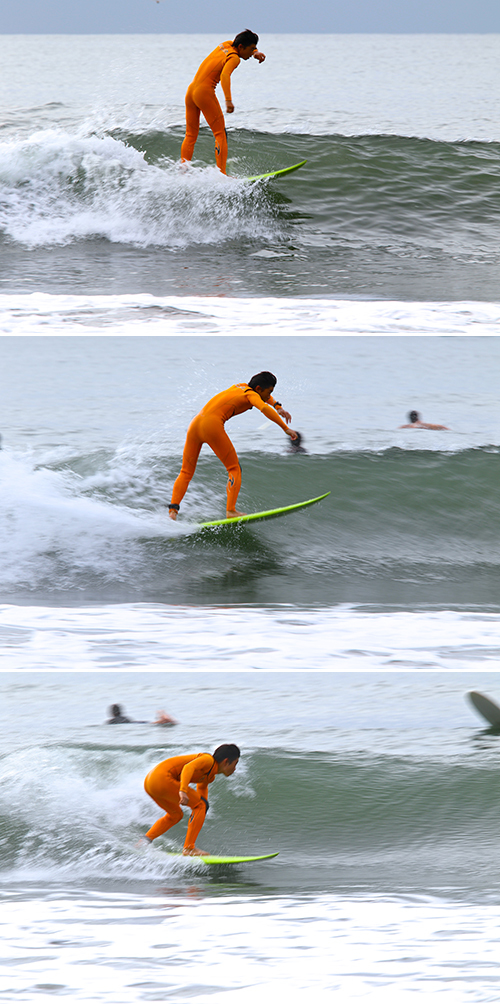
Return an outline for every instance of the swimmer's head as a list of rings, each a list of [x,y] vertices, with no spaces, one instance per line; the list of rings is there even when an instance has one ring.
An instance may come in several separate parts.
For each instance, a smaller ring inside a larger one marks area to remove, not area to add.
[[[413,410],[408,415],[409,422],[413,424],[419,421],[419,417],[420,417],[418,412]]]
[[[110,706],[108,710],[108,714],[113,717],[117,717],[121,715],[122,714],[122,710],[120,705],[118,704],[114,704]]]

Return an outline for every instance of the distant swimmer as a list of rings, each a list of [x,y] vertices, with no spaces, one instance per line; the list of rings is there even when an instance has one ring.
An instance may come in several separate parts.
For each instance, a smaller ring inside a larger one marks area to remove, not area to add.
[[[108,713],[111,717],[107,720],[107,724],[144,724],[167,725],[174,725],[179,723],[164,711],[157,712],[157,717],[154,722],[150,722],[142,720],[133,720],[123,714],[122,706],[118,704],[113,704],[108,709]]]
[[[399,428],[404,429],[409,428],[433,430],[444,430],[449,431],[448,427],[444,426],[445,425],[426,423],[421,421],[419,413],[416,411],[411,411],[408,415],[409,423],[400,426]]]
[[[225,422],[231,418],[255,407],[269,419],[279,425],[292,441],[296,441],[299,435],[287,426],[292,416],[271,396],[277,381],[272,373],[264,371],[253,376],[249,382],[234,385],[213,397],[190,423],[184,448],[181,472],[174,483],[169,511],[169,517],[175,520],[182,500],[195,471],[202,445],[207,443],[228,471],[226,518],[234,518],[245,514],[236,510],[236,503],[241,485],[241,469],[236,451],[224,428]]]
[[[245,61],[252,57],[262,63],[265,59],[265,55],[257,50],[258,35],[247,29],[237,35],[234,40],[220,43],[216,48],[201,64],[186,94],[186,133],[181,149],[181,161],[187,162],[192,160],[195,144],[198,137],[200,121],[200,112],[202,112],[213,133],[215,140],[215,155],[216,163],[222,173],[226,175],[226,166],[228,150],[224,116],[215,92],[216,87],[220,80],[225,97],[227,114],[233,113],[234,109],[231,94],[230,77],[242,59]]]
[[[201,855],[206,853],[196,847],[196,841],[203,825],[209,807],[208,798],[208,787],[219,773],[229,778],[236,769],[240,755],[240,749],[234,744],[224,744],[217,748],[213,754],[203,753],[172,757],[160,763],[150,771],[145,779],[144,786],[146,793],[167,813],[154,823],[145,836],[146,841],[151,842],[179,823],[183,816],[181,806],[190,806],[192,811],[189,821],[183,851],[184,855]],[[190,785],[196,783],[196,790]]]
[[[111,717],[108,719],[107,724],[127,724],[132,722],[132,720],[123,714],[121,705],[117,704],[112,704],[108,709],[108,713]]]

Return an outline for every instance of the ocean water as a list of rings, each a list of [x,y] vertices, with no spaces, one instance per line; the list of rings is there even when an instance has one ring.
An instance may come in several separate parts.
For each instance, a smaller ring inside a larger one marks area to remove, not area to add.
[[[197,64],[220,39],[206,36],[3,36],[0,105],[0,668],[0,890],[4,934],[0,970],[2,1000],[35,1002],[62,997],[113,1004],[153,1000],[240,1003],[273,997],[410,1002],[418,992],[433,1000],[486,1002],[498,999],[497,735],[468,702],[467,691],[478,690],[500,702],[499,325],[498,189],[500,36],[272,36],[260,39],[266,63],[241,66],[232,80],[236,112],[228,120],[231,179],[215,172],[210,134],[202,128],[191,171],[179,171],[184,91]],[[240,506],[248,512],[331,492],[327,500],[288,519],[200,535],[196,524],[224,513],[225,477],[219,462],[205,449],[175,525],[165,515],[189,420],[211,395],[265,368],[277,373],[277,393],[304,438],[305,454],[293,454],[279,429],[251,411],[228,426],[244,470]],[[157,815],[141,784],[150,767],[169,754],[211,749],[223,741],[236,741],[243,751],[236,775],[214,782],[202,846],[215,853],[280,851],[273,861],[224,871],[163,855],[183,842],[184,824],[144,852],[134,845]],[[307,166],[278,185],[251,186],[243,177],[307,158]],[[109,731],[106,708],[117,701],[138,722]],[[445,431],[402,430],[412,407]],[[176,717],[173,729],[152,724],[161,707]]]
[[[260,40],[267,61],[242,64],[232,78],[235,112],[228,119],[231,180],[223,179],[214,166],[212,134],[202,126],[192,171],[179,171],[185,91],[200,60],[221,40],[216,36],[171,36],[0,37],[2,64],[0,170],[0,292],[40,291],[61,293],[259,296],[333,296],[377,299],[498,301],[500,204],[499,191],[500,118],[496,96],[500,85],[500,36],[269,36]],[[307,166],[278,185],[247,185],[241,178],[305,160]]]

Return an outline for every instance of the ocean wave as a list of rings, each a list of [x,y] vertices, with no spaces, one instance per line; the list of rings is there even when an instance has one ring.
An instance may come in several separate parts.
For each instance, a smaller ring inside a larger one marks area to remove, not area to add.
[[[99,237],[118,244],[176,249],[198,244],[219,245],[230,242],[267,240],[276,244],[292,240],[317,246],[371,247],[402,254],[416,244],[422,253],[476,254],[479,260],[497,261],[500,224],[499,143],[478,142],[446,142],[395,136],[317,136],[260,134],[238,130],[231,134],[230,179],[223,179],[213,165],[211,133],[202,130],[195,163],[186,172],[180,171],[179,154],[182,129],[152,129],[139,132],[115,128],[108,133],[73,134],[52,129],[0,146],[0,225],[4,238],[33,247]],[[306,167],[292,179],[277,185],[247,185],[242,179],[253,174],[288,165],[307,158]]]
[[[103,238],[113,243],[143,247],[160,246],[173,249],[198,244],[217,244],[249,235],[250,224],[256,237],[275,239],[280,232],[263,190],[256,190],[223,178],[215,166],[195,167],[184,172],[171,158],[163,157],[159,163],[151,163],[140,149],[112,136],[77,136],[56,130],[47,130],[20,142],[11,142],[0,147],[0,228],[5,238],[30,247],[62,245],[78,240]]]
[[[331,496],[300,519],[292,516],[257,528],[229,527],[202,538],[196,534],[196,524],[221,512],[224,483],[218,463],[202,456],[196,477],[183,505],[183,519],[174,524],[166,517],[166,506],[179,460],[153,451],[150,443],[141,461],[140,448],[117,456],[104,452],[63,458],[59,455],[51,464],[30,469],[29,462],[2,455],[2,595],[90,596],[111,601],[146,600],[210,603],[225,599],[244,600],[257,578],[264,595],[277,601],[324,602],[396,602],[411,598],[448,602],[494,602],[500,581],[500,508],[497,489],[499,449],[493,446],[453,453],[397,449],[273,458],[272,485],[259,453],[242,453],[246,481],[240,502],[252,511],[273,508],[305,497],[331,490]]]
[[[389,875],[393,881],[411,884],[407,868],[410,859],[413,882],[440,873],[442,882],[452,869],[456,882],[473,867],[495,874],[491,853],[497,835],[497,810],[491,795],[497,771],[495,751],[486,749],[456,762],[446,757],[410,757],[383,754],[384,730],[379,731],[379,755],[302,753],[276,748],[246,752],[242,776],[213,784],[203,840],[219,853],[279,851],[276,881],[309,882],[319,866],[329,879],[332,873],[351,879],[356,872],[359,882]],[[54,878],[80,882],[86,878],[148,880],[205,870],[204,864],[166,859],[163,850],[180,850],[185,830],[184,822],[146,851],[133,845],[161,812],[143,791],[143,777],[166,750],[107,745],[104,740],[93,744],[55,742],[16,750],[3,757],[0,812],[4,837],[0,851],[0,873],[26,881]]]

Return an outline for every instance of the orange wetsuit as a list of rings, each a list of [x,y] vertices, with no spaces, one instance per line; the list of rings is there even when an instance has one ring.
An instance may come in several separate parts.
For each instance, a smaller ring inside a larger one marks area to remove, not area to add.
[[[212,755],[207,753],[173,757],[162,762],[152,769],[145,779],[144,786],[147,794],[167,813],[155,822],[146,835],[151,841],[161,835],[180,821],[183,815],[179,800],[180,791],[187,794],[192,812],[189,822],[184,845],[185,849],[194,849],[198,835],[203,825],[208,805],[208,785],[212,783],[219,770],[219,766]],[[192,783],[197,783],[196,792],[188,786]]]
[[[202,112],[215,137],[215,151],[216,163],[222,173],[226,174],[227,148],[227,139],[223,112],[215,93],[216,86],[220,81],[226,100],[231,102],[230,76],[240,63],[240,56],[229,40],[220,44],[201,64],[186,94],[186,133],[181,149],[181,161],[191,161],[199,130],[200,112]]]
[[[208,444],[227,469],[228,474],[227,495],[227,511],[234,511],[241,484],[241,469],[235,449],[225,430],[224,425],[227,420],[254,407],[258,408],[265,416],[287,431],[287,426],[272,406],[277,403],[271,396],[266,404],[248,384],[242,383],[233,386],[213,397],[189,425],[183,456],[181,471],[173,486],[172,504],[179,505],[185,494],[190,481],[194,473],[201,448],[204,443]]]

